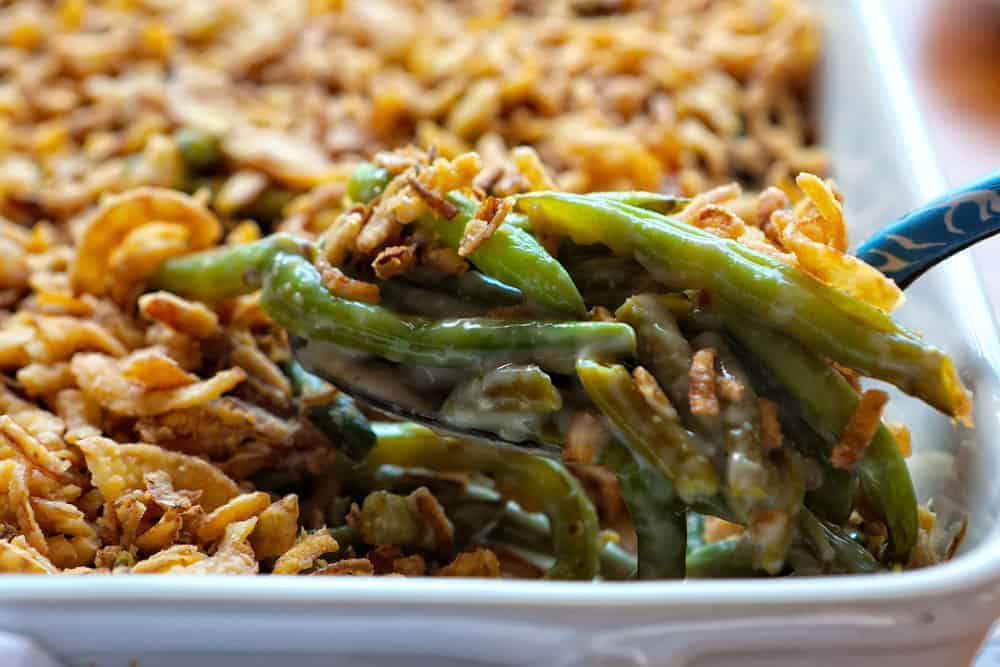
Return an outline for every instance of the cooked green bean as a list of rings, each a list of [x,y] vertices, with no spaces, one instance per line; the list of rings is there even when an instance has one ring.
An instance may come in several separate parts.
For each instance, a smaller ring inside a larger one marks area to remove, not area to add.
[[[705,544],[703,535],[704,525],[704,517],[700,514],[692,510],[688,510],[686,516],[686,526],[687,534],[686,538],[687,546],[687,553],[689,554]]]
[[[671,296],[648,294],[631,296],[615,313],[616,319],[632,326],[636,332],[638,356],[642,364],[654,375],[664,391],[678,410],[685,411],[688,404],[688,373],[691,365],[692,351],[690,344],[681,332],[668,304]]]
[[[380,306],[345,299],[332,295],[323,285],[319,274],[311,263],[301,257],[287,254],[275,256],[265,277],[261,305],[277,323],[294,333],[312,340],[324,341],[377,355],[394,362],[432,366],[482,368],[498,362],[520,361],[537,363],[541,366],[558,372],[570,372],[577,357],[584,354],[614,357],[630,354],[634,349],[634,335],[627,325],[601,322],[529,322],[486,319],[457,319],[434,321],[421,318],[400,316]]]
[[[350,457],[359,460],[365,457],[375,441],[375,435],[368,420],[360,410],[352,398],[339,391],[330,403],[309,407],[307,414],[311,422]],[[286,374],[291,381],[295,394],[300,395],[326,391],[327,384],[321,379],[308,372],[296,361],[292,360],[285,365]]]
[[[832,447],[856,409],[859,401],[857,393],[838,371],[794,341],[777,333],[756,326],[735,315],[727,316],[727,330],[740,344],[760,361],[801,407],[803,419],[826,441],[828,447]],[[886,525],[889,533],[889,557],[899,562],[906,562],[918,535],[917,501],[909,471],[889,430],[884,425],[879,427],[857,467],[861,490],[867,504]]]
[[[288,234],[278,233],[251,243],[204,251],[166,260],[149,279],[150,288],[166,290],[182,296],[213,302],[253,292],[261,288],[264,275],[277,255],[284,254],[307,256],[312,250],[309,244]]]
[[[249,204],[238,211],[239,215],[247,217],[261,224],[263,228],[270,229],[283,218],[285,207],[294,199],[294,193],[286,188],[274,185],[269,185]]]
[[[437,318],[448,318],[460,315],[464,317],[475,316],[485,316],[489,309],[479,304],[458,299],[451,295],[432,289],[413,284],[402,278],[396,278],[378,282],[381,304],[401,314]]]
[[[706,289],[711,295],[736,307],[745,318],[753,318],[786,333],[817,352],[866,375],[888,381],[950,415],[964,417],[970,413],[969,399],[948,356],[899,324],[882,311],[822,283],[795,268],[731,240],[724,239],[662,215],[630,206],[564,193],[532,193],[518,197],[518,206],[532,218],[532,224],[542,230],[567,235],[580,244],[603,243],[619,254],[635,257],[666,285],[683,289]]]
[[[802,416],[801,406],[773,377],[769,371],[760,367],[758,360],[748,353],[746,366],[752,377],[755,385],[778,406],[779,419],[785,439],[799,452],[818,466],[821,478],[817,487],[806,491],[805,505],[819,516],[836,524],[843,524],[847,522],[853,509],[858,483],[857,474],[832,466],[829,458],[831,449],[830,443],[813,430]]]
[[[513,545],[530,550],[543,552],[548,551],[551,540],[551,532],[547,517],[543,514],[527,512],[514,501],[506,501],[500,525],[490,536],[491,541],[505,545]],[[604,540],[599,552],[600,577],[607,580],[630,580],[636,577],[638,565],[635,557],[610,540]]]
[[[810,512],[804,509],[798,517],[796,542],[790,551],[790,564],[795,574],[868,574],[877,572],[881,569],[873,556],[859,544],[845,536],[836,528],[820,521]],[[744,536],[708,544],[695,549],[687,558],[687,576],[694,578],[730,578],[763,576],[764,572],[754,566],[754,547],[748,537]]]
[[[595,511],[579,483],[557,462],[518,450],[487,445],[479,442],[442,438],[429,429],[410,423],[377,423],[373,425],[378,439],[364,465],[368,467],[389,464],[410,468],[425,468],[441,472],[478,472],[491,475],[503,491],[538,504],[547,516],[551,525],[556,562],[547,573],[548,578],[591,579],[599,572],[598,520]]]
[[[608,191],[606,192],[592,192],[585,195],[590,198],[594,198],[629,205],[667,215],[676,213],[682,210],[690,203],[690,199],[667,194],[641,191]]]
[[[377,490],[367,494],[362,503],[357,518],[357,529],[362,542],[372,546],[397,546],[414,549],[434,547],[428,539],[432,537],[420,516],[405,497],[383,490]]]
[[[459,426],[491,431],[506,439],[515,441],[539,439],[543,422],[548,416],[562,408],[562,398],[549,376],[536,366],[507,364],[498,368],[487,371],[456,386],[449,395],[441,409],[442,416],[450,422]]]
[[[757,396],[742,366],[719,335],[708,331],[695,338],[696,347],[714,349],[718,365],[723,375],[730,378],[742,387],[741,397],[725,401],[718,417],[728,453],[725,492],[730,504],[747,523],[754,548],[754,566],[774,574],[780,571],[788,547],[791,542],[796,517],[804,496],[803,476],[797,460],[785,449],[770,457],[765,452],[761,437],[761,419]]]
[[[655,411],[640,394],[627,370],[621,365],[610,366],[582,358],[577,364],[577,374],[590,397],[621,433],[626,444],[659,468],[672,482],[681,498],[689,504],[699,500],[706,502],[714,497],[719,490],[719,477],[709,457],[710,447],[696,435],[687,430],[677,421],[666,418]]]
[[[764,576],[765,573],[753,567],[753,546],[748,537],[736,537],[704,545],[694,549],[686,559],[686,570],[688,578],[746,578]]]
[[[599,305],[613,310],[617,308],[630,297],[636,294],[659,291],[660,287],[649,273],[640,265],[632,259],[609,254],[604,254],[595,256],[572,258],[559,255],[588,306]]]
[[[181,127],[173,134],[182,158],[189,169],[201,172],[208,171],[220,163],[222,156],[219,136],[198,128],[190,127]]]
[[[565,268],[529,233],[513,225],[502,224],[468,259],[482,272],[508,285],[518,288],[525,298],[554,313],[582,318],[586,312],[583,300]],[[478,202],[460,193],[454,192],[447,197],[460,213],[450,220],[435,216],[426,216],[424,222],[446,246],[457,249],[462,241],[467,223],[473,218],[479,207]]]
[[[347,194],[350,199],[355,202],[366,204],[373,200],[381,194],[391,179],[389,172],[385,169],[368,162],[362,162],[355,169],[347,185]]]
[[[642,457],[635,450],[617,442],[612,442],[603,453],[602,462],[616,474],[622,497],[626,505],[638,539],[638,579],[684,578],[685,574],[685,560],[687,548],[687,527],[685,510],[671,483],[658,468]]]
[[[458,275],[447,275],[435,270],[417,266],[407,271],[403,278],[419,285],[437,290],[468,303],[486,307],[516,306],[524,303],[524,294],[518,289],[478,271],[470,270]]]
[[[853,574],[873,573],[881,570],[878,562],[863,546],[848,537],[838,528],[821,521],[807,509],[803,508],[799,516],[798,526],[801,540],[812,552],[817,559],[833,572]]]

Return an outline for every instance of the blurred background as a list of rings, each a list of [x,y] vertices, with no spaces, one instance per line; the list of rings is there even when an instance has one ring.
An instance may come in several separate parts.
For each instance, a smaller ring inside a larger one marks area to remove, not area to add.
[[[930,138],[945,177],[952,186],[970,181],[1000,167],[1000,3],[993,0],[886,0],[908,73],[912,80]],[[982,244],[974,250],[996,314],[1000,319],[1000,237]]]

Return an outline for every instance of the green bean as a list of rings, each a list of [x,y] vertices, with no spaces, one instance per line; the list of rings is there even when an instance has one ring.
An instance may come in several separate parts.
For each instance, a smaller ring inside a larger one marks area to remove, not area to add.
[[[408,493],[421,485],[428,486],[447,509],[447,513],[455,527],[456,545],[479,543],[485,541],[517,546],[531,551],[546,552],[551,550],[552,538],[550,523],[546,514],[524,510],[515,500],[506,499],[494,489],[475,482],[465,482],[459,491],[454,478],[443,478],[430,471],[399,468],[393,465],[383,465],[364,483]],[[627,580],[635,578],[637,565],[635,557],[610,540],[604,540],[599,555],[600,577],[610,580]],[[549,561],[543,571],[551,566]]]
[[[350,396],[339,391],[329,403],[310,407],[307,414],[311,422],[350,457],[359,460],[364,458],[375,442],[375,436],[367,419]],[[298,362],[293,360],[284,365],[287,374],[297,395],[326,392],[328,386],[326,382],[305,370]]]
[[[738,309],[742,315],[785,332],[816,352],[867,375],[887,381],[952,416],[965,417],[971,412],[969,399],[949,357],[894,321],[882,311],[820,282],[797,269],[731,240],[726,240],[666,216],[625,205],[565,193],[534,193],[519,197],[518,205],[540,230],[569,235],[578,244],[604,243],[619,254],[637,257],[663,284],[684,289],[706,289],[714,297]]]
[[[688,510],[686,514],[686,528],[687,532],[686,539],[687,544],[686,549],[688,554],[705,544],[703,535],[704,525],[704,517],[700,514],[694,511]]]
[[[577,374],[590,397],[624,437],[624,443],[653,464],[673,483],[679,496],[688,504],[698,500],[705,501],[714,498],[719,489],[719,477],[708,456],[709,448],[698,436],[688,431],[677,421],[666,418],[655,411],[640,394],[627,370],[621,365],[608,366],[592,360],[582,359],[577,363]]]
[[[812,513],[804,509],[799,515],[797,523],[798,530],[795,544],[790,551],[790,561],[796,574],[821,574],[825,573],[866,574],[880,571],[878,563],[867,550],[841,533],[839,529],[819,521]],[[705,545],[694,550],[687,558],[687,576],[694,578],[733,578],[762,576],[764,572],[756,568],[753,562],[754,549],[749,537],[743,536]]]
[[[506,284],[518,288],[525,298],[554,313],[583,318],[586,312],[583,300],[564,267],[546,251],[531,234],[513,225],[502,224],[468,259],[482,272]],[[424,222],[446,246],[458,249],[464,234],[466,225],[474,216],[479,207],[477,201],[454,191],[447,198],[458,208],[459,214],[450,220],[435,216],[427,216]]]
[[[431,287],[463,301],[487,307],[516,306],[524,303],[524,295],[520,290],[478,271],[470,270],[458,275],[447,275],[426,267],[416,266],[405,273],[405,279],[425,287]]]
[[[343,552],[348,546],[354,545],[360,542],[360,537],[355,529],[347,525],[331,527],[329,531],[331,535],[337,542],[340,548],[339,553]]]
[[[725,492],[731,505],[747,522],[754,549],[754,567],[776,574],[781,568],[792,537],[796,516],[803,501],[804,491],[803,475],[798,460],[789,452],[782,450],[769,457],[765,453],[761,439],[760,411],[757,397],[746,373],[734,354],[717,334],[705,331],[694,340],[697,347],[714,349],[720,372],[743,387],[741,397],[726,402],[719,415],[728,454]]]
[[[803,508],[799,516],[798,525],[802,543],[807,546],[818,560],[833,571],[839,573],[860,574],[877,572],[880,568],[878,562],[863,546],[851,539],[838,528],[821,521],[807,509]]]
[[[527,530],[519,530],[504,521],[486,542],[511,550],[515,555],[528,561],[543,572],[550,568],[554,560],[548,553],[550,537],[547,521],[543,515],[531,513],[527,514],[542,521],[538,522],[532,520],[533,528],[542,532],[531,532]],[[635,557],[611,540],[605,540],[600,548],[599,559],[599,571],[601,579],[612,581],[635,580],[638,567]]]
[[[745,578],[762,576],[766,573],[754,568],[753,563],[754,548],[748,537],[738,537],[707,544],[694,549],[686,559],[686,570],[688,578]]]
[[[180,151],[182,158],[187,166],[193,171],[206,172],[220,163],[222,156],[219,136],[195,127],[181,127],[174,134],[174,139]]]
[[[260,223],[263,228],[270,229],[283,218],[285,207],[294,199],[294,193],[286,188],[273,185],[269,185],[251,202],[247,206],[240,209],[238,214],[252,219]]]
[[[471,301],[462,300],[436,290],[415,285],[402,278],[396,278],[378,282],[382,304],[402,314],[415,315],[434,318],[448,318],[460,315],[464,317],[473,316],[485,316],[489,309]]]
[[[818,486],[806,492],[805,505],[823,518],[837,524],[845,524],[851,515],[858,486],[857,475],[833,466],[830,461],[830,444],[811,428],[802,415],[802,407],[750,354],[746,354],[747,368],[750,372],[755,386],[778,406],[779,418],[784,436],[798,452],[815,463],[818,467],[821,478]]]
[[[690,203],[690,199],[667,194],[641,191],[609,191],[605,192],[588,192],[585,196],[592,198],[629,205],[667,215],[680,212]]]
[[[260,289],[265,271],[269,268],[275,256],[280,254],[309,255],[312,247],[300,239],[284,233],[269,236],[255,242],[229,247],[214,249],[173,258],[165,261],[149,279],[149,285],[154,289],[163,289],[182,296],[212,302],[250,293]]]
[[[660,287],[646,270],[634,260],[609,254],[577,258],[578,259],[560,257],[588,306],[598,305],[612,309],[617,308],[631,296],[646,292],[657,291]]]
[[[579,482],[557,462],[518,450],[493,446],[477,442],[440,437],[429,429],[410,423],[375,423],[373,427],[378,438],[364,465],[368,467],[389,464],[410,468],[425,468],[441,472],[479,472],[493,476],[500,488],[539,504],[551,523],[556,560],[546,577],[557,579],[591,579],[597,575],[599,567],[598,522],[596,513]]]
[[[580,317],[586,313],[583,301],[566,271],[532,236],[517,225],[505,223],[477,250],[469,256],[469,260],[486,274],[521,291],[525,297],[554,312]],[[479,208],[478,202],[455,191],[447,197],[459,210],[459,214],[450,221],[436,216],[428,216],[425,222],[447,246],[457,250],[464,235],[466,226]],[[360,163],[348,183],[348,196],[354,201],[366,203],[379,196],[391,179],[387,171],[370,163]]]
[[[658,468],[639,455],[632,449],[618,442],[613,442],[603,453],[602,462],[616,474],[622,497],[628,509],[638,540],[638,579],[684,578],[685,574],[685,560],[687,548],[687,530],[685,510],[671,483]]]
[[[627,325],[601,322],[529,322],[482,319],[456,319],[436,321],[398,315],[382,307],[333,296],[323,285],[316,269],[301,257],[286,254],[275,256],[265,278],[260,304],[276,322],[290,331],[311,340],[319,340],[374,354],[394,362],[441,367],[481,368],[499,362],[533,362],[551,370],[569,372],[577,356],[586,353],[613,357],[630,354],[634,349],[634,335]]]
[[[803,417],[813,430],[823,438],[829,448],[835,443],[857,407],[859,400],[857,393],[838,371],[794,341],[777,333],[759,328],[735,314],[725,313],[728,332],[766,367],[771,374],[800,405]],[[908,469],[890,432],[882,424],[856,467],[861,490],[866,503],[886,525],[889,535],[889,556],[897,562],[906,562],[918,535],[917,501]]]
[[[499,368],[489,370],[456,386],[449,395],[441,409],[442,416],[452,424],[494,432],[506,439],[515,441],[538,439],[545,418],[562,408],[562,398],[549,376],[536,366],[506,364]]]
[[[362,162],[355,169],[347,185],[347,195],[354,202],[366,204],[373,200],[381,194],[391,179],[389,172],[385,169],[368,162]]]
[[[635,556],[625,550],[613,541],[605,541],[600,552],[600,574],[602,579],[613,581],[625,581],[635,579],[638,571],[638,564]]]
[[[654,376],[676,407],[683,411],[688,404],[688,377],[692,356],[691,346],[680,330],[668,304],[673,297],[661,295],[641,294],[629,298],[615,313],[616,319],[632,326],[636,332],[638,356],[641,362]]]
[[[412,506],[406,497],[383,490],[377,490],[370,493],[364,498],[357,519],[357,529],[362,542],[372,546],[396,546],[413,549],[434,549],[433,535],[427,528],[422,518]]]

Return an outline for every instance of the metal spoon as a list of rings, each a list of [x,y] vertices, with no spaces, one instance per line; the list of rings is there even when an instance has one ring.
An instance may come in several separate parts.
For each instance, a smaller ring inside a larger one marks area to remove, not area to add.
[[[292,346],[295,356],[306,369],[330,382],[356,399],[380,411],[408,420],[419,422],[442,432],[537,450],[557,451],[557,446],[539,437],[512,437],[497,427],[461,423],[442,414],[441,408],[451,389],[463,380],[471,378],[482,370],[460,371],[439,368],[402,366],[374,357],[328,343],[293,337]],[[1000,171],[948,194],[908,214],[884,228],[859,247],[858,256],[893,279],[904,289],[931,267],[975,243],[1000,232]]]

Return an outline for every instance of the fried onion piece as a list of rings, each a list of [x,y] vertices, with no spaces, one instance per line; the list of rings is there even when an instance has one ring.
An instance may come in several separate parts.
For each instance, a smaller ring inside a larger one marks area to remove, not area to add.
[[[193,545],[179,544],[170,547],[157,553],[146,559],[137,563],[130,571],[135,574],[177,573],[182,572],[188,567],[205,560],[209,557]]]
[[[310,573],[315,576],[371,576],[375,574],[375,569],[371,561],[366,558],[347,558],[335,562]]]
[[[66,316],[47,316],[37,315],[33,318],[41,346],[35,348],[39,351],[32,355],[38,357],[37,361],[52,362],[63,361],[71,358],[75,353],[86,350],[103,352],[114,357],[120,357],[127,353],[125,346],[103,326],[95,322]]]
[[[912,456],[912,440],[910,430],[906,425],[899,422],[892,421],[887,423],[887,427],[892,435],[902,456],[905,458]]]
[[[707,543],[713,543],[739,536],[744,534],[745,530],[743,526],[725,520],[714,516],[705,516],[702,534],[702,539]]]
[[[92,538],[96,537],[96,530],[87,520],[82,511],[74,505],[66,502],[36,498],[32,498],[31,503],[34,510],[36,519],[42,528],[49,533],[57,533],[75,537]]]
[[[143,295],[138,301],[139,311],[145,318],[165,324],[176,331],[197,338],[205,338],[220,332],[218,316],[203,304],[187,300],[168,292],[160,291]]]
[[[156,523],[134,540],[134,544],[140,554],[151,554],[163,551],[171,546],[177,541],[183,526],[183,519],[175,510],[167,510]]]
[[[36,518],[30,499],[27,478],[28,471],[22,464],[15,464],[9,481],[7,499],[12,507],[20,532],[24,535],[28,543],[36,550],[43,555],[47,555],[48,549],[44,534]]]
[[[19,535],[10,540],[0,540],[0,572],[5,573],[28,574],[58,574],[58,568],[44,555],[30,545],[24,536]]]
[[[905,297],[895,282],[870,265],[854,256],[841,253],[822,243],[814,241],[802,230],[803,224],[798,219],[785,226],[782,233],[782,244],[795,255],[799,265],[803,270],[822,282],[890,313],[901,305]]]
[[[845,427],[831,453],[831,462],[835,467],[846,470],[852,470],[858,461],[863,457],[864,453],[881,422],[881,417],[884,407],[888,400],[888,394],[880,390],[868,390],[863,392],[857,408]]]
[[[846,225],[844,219],[842,206],[833,190],[831,184],[811,173],[801,173],[795,179],[796,183],[819,213],[823,224],[825,237],[824,244],[842,253],[846,253],[848,245]]]
[[[388,280],[398,275],[405,273],[416,265],[417,258],[416,251],[416,245],[392,246],[382,249],[373,261],[372,266],[376,276],[382,280]]]
[[[745,387],[738,381],[731,377],[720,375],[716,377],[717,383],[717,392],[720,397],[731,403],[735,403],[741,401],[744,395]]]
[[[720,410],[716,389],[715,351],[709,347],[697,351],[693,356],[689,372],[689,393],[690,409],[693,415],[717,416]]]
[[[60,480],[68,480],[69,476],[67,474],[70,468],[70,462],[59,458],[54,452],[43,445],[38,439],[28,432],[9,415],[1,415],[0,420],[0,434],[24,459],[28,464]]]
[[[456,577],[499,578],[501,574],[499,561],[496,556],[490,549],[479,548],[471,552],[460,553],[452,562],[437,571],[437,576]]]
[[[185,225],[171,222],[149,222],[144,225],[131,230],[118,246],[112,252],[109,259],[112,282],[111,295],[117,303],[124,303],[136,283],[155,271],[160,264],[169,258],[185,254],[189,245],[190,233]]]
[[[681,218],[688,222],[693,222],[706,206],[721,204],[734,199],[740,196],[742,190],[738,183],[728,183],[703,192],[695,196],[687,206],[680,214]]]
[[[781,447],[783,443],[783,435],[780,422],[778,416],[778,409],[777,404],[770,400],[765,398],[758,398],[758,402],[761,421],[761,443],[765,450],[773,450]]]
[[[375,304],[380,302],[380,291],[378,286],[372,283],[351,278],[342,272],[339,268],[327,266],[321,270],[322,280],[325,287],[333,294],[340,297],[352,300]]]
[[[16,374],[16,379],[27,395],[31,397],[52,395],[61,390],[75,387],[75,379],[72,375],[68,362],[57,362],[52,364],[40,363],[32,363],[19,369]]]
[[[185,567],[181,571],[185,574],[204,575],[211,574],[257,574],[259,569],[258,563],[253,550],[248,541],[249,536],[253,531],[257,523],[257,517],[252,517],[243,521],[229,524],[218,548],[214,554],[206,559]]]
[[[132,381],[123,374],[122,365],[106,355],[94,353],[82,353],[73,357],[71,364],[72,371],[81,390],[105,409],[121,415],[139,417],[162,414],[170,411],[204,404],[231,390],[246,378],[246,372],[239,368],[233,368],[219,372],[211,378],[178,388],[146,390],[141,384]]]
[[[336,553],[339,549],[339,543],[330,535],[328,530],[324,528],[315,532],[303,534],[292,547],[278,558],[272,571],[275,575],[293,575],[298,574],[312,567],[316,560],[326,553]]]
[[[653,375],[641,366],[637,366],[632,373],[635,384],[647,405],[665,420],[672,421],[677,419],[677,412]]]
[[[185,251],[189,252],[208,248],[220,238],[222,230],[220,223],[207,209],[185,194],[166,188],[143,187],[131,190],[121,195],[109,197],[84,222],[75,257],[70,268],[71,281],[75,290],[100,295],[108,294],[111,289],[112,258],[116,250],[134,230],[149,223],[175,223],[184,226],[189,231]]]
[[[292,446],[299,427],[297,422],[281,419],[257,406],[232,397],[223,397],[199,406],[170,412],[154,417],[138,419],[134,428],[144,442],[160,445],[168,449],[205,456],[213,460],[222,459],[236,454],[250,441],[257,441],[283,448]]]
[[[240,493],[238,486],[213,465],[199,458],[166,450],[154,445],[142,444],[120,444],[103,437],[89,437],[81,440],[77,446],[83,451],[94,486],[98,488],[106,501],[114,501],[130,491],[144,489],[147,475],[161,471],[168,475],[174,489],[201,492],[200,503],[205,510],[211,512]]]
[[[551,190],[556,189],[554,182],[548,173],[538,154],[533,147],[522,145],[514,148],[511,152],[511,159],[518,171],[528,183],[531,190]]]
[[[498,199],[494,197],[487,197],[466,226],[463,237],[459,246],[458,253],[462,258],[467,257],[477,251],[482,245],[488,241],[504,221],[513,208],[513,200],[509,198]]]
[[[331,163],[321,149],[311,142],[287,132],[244,125],[240,125],[225,137],[221,147],[226,156],[239,166],[258,169],[278,181],[296,189],[306,189],[345,175],[343,168]]]
[[[272,504],[259,514],[257,526],[251,536],[250,541],[258,559],[279,556],[291,549],[294,544],[298,530],[299,510],[298,495],[290,494]]]
[[[198,377],[186,371],[173,359],[169,357],[162,351],[153,348],[138,351],[122,361],[122,376],[132,381],[139,383],[148,390],[175,389],[193,384],[198,381]]]
[[[421,518],[426,526],[430,528],[436,549],[441,552],[449,552],[454,546],[454,527],[440,502],[426,487],[421,486],[408,495],[406,500],[414,513]]]
[[[217,508],[203,518],[197,533],[198,539],[205,543],[213,542],[223,535],[228,525],[257,516],[270,506],[270,499],[267,493],[260,492],[242,494],[231,499],[225,504]]]

